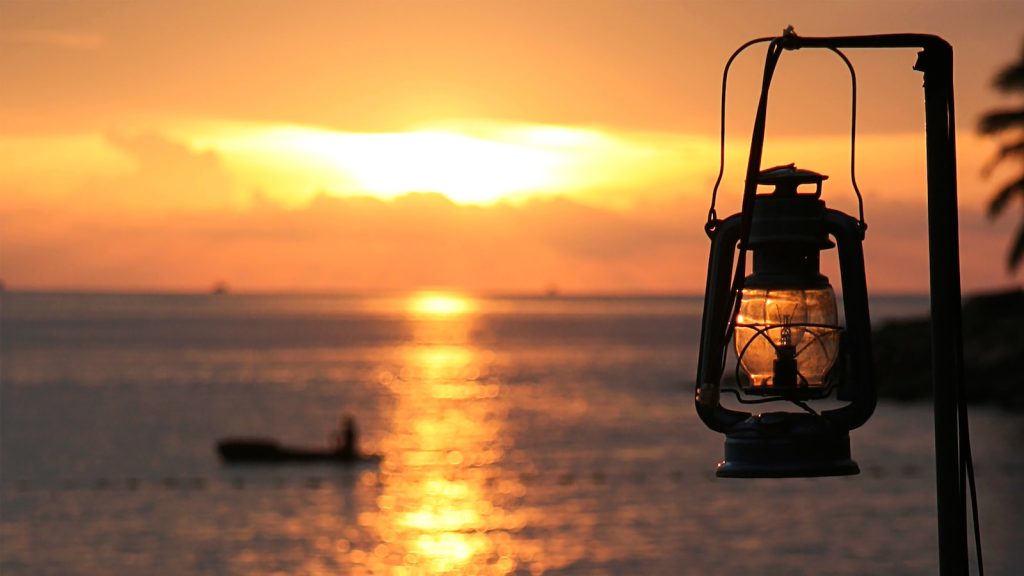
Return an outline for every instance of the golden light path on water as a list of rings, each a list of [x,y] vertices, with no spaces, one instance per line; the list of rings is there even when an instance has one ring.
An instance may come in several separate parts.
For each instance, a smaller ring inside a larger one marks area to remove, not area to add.
[[[413,342],[402,350],[400,371],[381,370],[379,379],[395,396],[390,432],[381,442],[381,450],[388,456],[381,466],[381,489],[375,512],[360,520],[376,528],[380,543],[372,554],[352,559],[376,573],[434,574],[439,573],[508,574],[540,552],[514,540],[513,535],[526,523],[514,505],[526,492],[520,481],[500,474],[497,467],[508,448],[503,431],[507,410],[500,396],[500,384],[487,373],[491,354],[472,345],[469,338],[473,328],[475,303],[467,297],[431,291],[410,298],[407,309],[413,329]]]

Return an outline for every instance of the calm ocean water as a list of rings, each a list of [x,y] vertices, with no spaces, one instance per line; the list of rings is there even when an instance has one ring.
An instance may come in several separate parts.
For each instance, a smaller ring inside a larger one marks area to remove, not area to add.
[[[935,574],[937,559],[931,408],[882,402],[872,421],[852,435],[854,454],[864,472],[858,476],[832,479],[714,480],[723,439],[702,427],[691,406],[701,301],[695,298],[476,298],[446,295],[308,296],[84,295],[7,293],[0,295],[0,498],[1,574],[558,574]],[[990,408],[976,408],[972,420],[988,575],[1018,575],[1024,562],[1024,419]],[[296,445],[324,445],[344,412],[357,417],[364,449],[385,455],[381,465],[357,467],[230,468],[221,464],[213,451],[216,439],[233,435],[265,435]],[[873,301],[876,319],[922,312],[927,301],[908,296]]]

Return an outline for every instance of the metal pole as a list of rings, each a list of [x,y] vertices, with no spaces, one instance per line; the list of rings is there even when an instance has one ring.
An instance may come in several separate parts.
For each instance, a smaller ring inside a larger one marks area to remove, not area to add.
[[[938,36],[919,34],[896,34],[869,36],[806,38],[792,34],[783,37],[784,46],[791,49],[812,48],[922,48],[915,68],[924,73],[927,162],[927,188],[928,208],[932,357],[939,550],[939,571],[942,576],[968,575],[966,493],[962,475],[957,406],[964,392],[961,294],[959,254],[955,134],[952,73],[953,59],[951,46]]]
[[[916,68],[924,73],[927,157],[929,248],[932,326],[932,362],[934,397],[934,415],[940,575],[968,574],[966,505],[961,470],[957,407],[962,391],[963,357],[962,346],[961,290],[960,280],[954,120],[952,112],[952,49],[946,45],[929,47],[920,53]]]

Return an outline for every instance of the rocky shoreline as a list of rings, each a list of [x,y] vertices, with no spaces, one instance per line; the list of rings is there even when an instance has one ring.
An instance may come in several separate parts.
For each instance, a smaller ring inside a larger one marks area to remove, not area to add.
[[[963,333],[965,370],[968,401],[996,405],[1014,411],[1024,412],[1024,291],[1018,290],[976,295],[966,299],[963,305]],[[930,317],[886,322],[874,330],[872,340],[879,397],[905,401],[928,398],[932,395],[931,366]]]

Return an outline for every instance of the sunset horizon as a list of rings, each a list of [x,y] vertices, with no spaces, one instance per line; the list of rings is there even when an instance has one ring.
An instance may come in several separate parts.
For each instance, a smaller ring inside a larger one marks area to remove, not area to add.
[[[292,11],[224,2],[196,14],[158,2],[137,5],[99,0],[35,9],[29,2],[3,4],[1,79],[9,89],[0,129],[0,277],[8,290],[205,291],[221,281],[237,292],[364,292],[445,287],[481,293],[536,293],[555,285],[564,293],[696,293],[702,291],[708,243],[702,229],[718,164],[718,106],[722,64],[735,47],[752,36],[777,34],[789,22],[807,36],[871,31],[872,12],[846,3],[833,6],[847,21],[797,2],[770,8],[751,4],[744,20],[728,9],[702,4],[650,3],[630,12],[617,2],[600,2],[582,16],[566,5],[458,6],[406,3],[383,6],[307,3]],[[923,113],[913,51],[885,55],[851,50],[859,75],[857,177],[865,199],[869,283],[882,292],[925,292],[927,284]],[[1008,273],[1004,261],[1015,218],[988,219],[987,201],[1007,171],[981,176],[998,143],[975,133],[976,117],[999,100],[988,84],[1019,43],[1004,4],[948,4],[949,17],[891,6],[886,29],[926,27],[951,39],[958,59],[961,256],[965,292],[1020,286],[1020,272]],[[852,208],[849,166],[849,80],[840,62],[818,54],[789,53],[783,58],[771,107],[763,167],[791,163],[829,175],[824,198],[839,209]],[[731,78],[727,115],[726,166],[718,213],[736,212],[761,54],[757,50],[740,57]],[[547,30],[577,20],[563,44],[550,35],[522,42],[542,19]],[[217,26],[242,15],[227,40],[217,36]],[[716,38],[698,24],[730,22]],[[983,28],[987,43],[973,41]]]
[[[0,573],[169,576],[213,574],[579,576],[713,574],[970,574],[1015,575],[1023,564],[1024,264],[1024,164],[1024,2],[1017,0],[515,0],[0,0]]]

